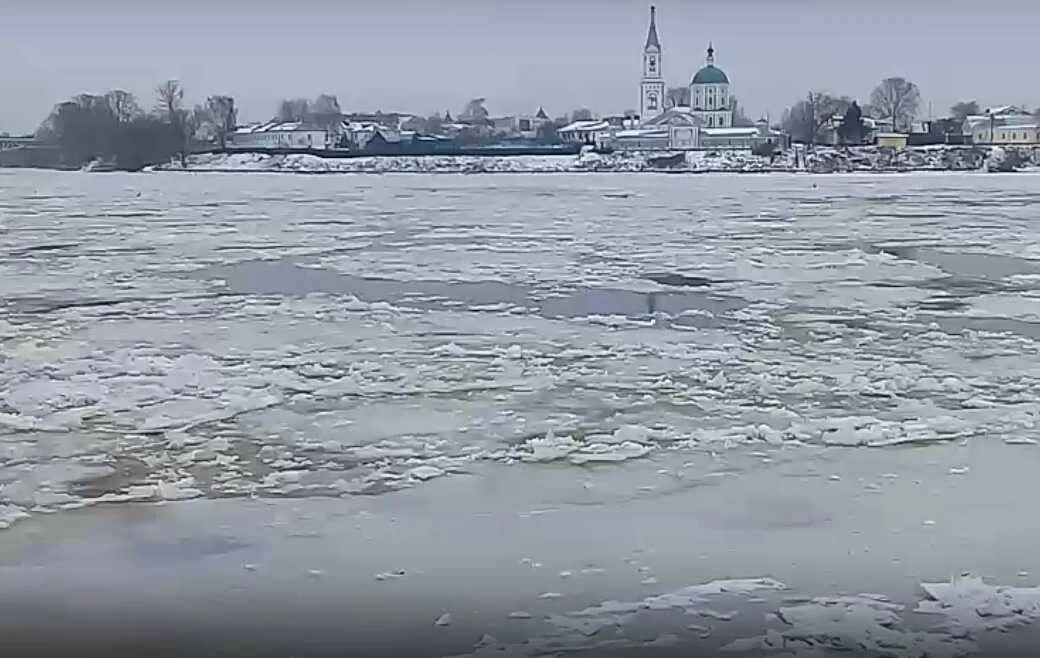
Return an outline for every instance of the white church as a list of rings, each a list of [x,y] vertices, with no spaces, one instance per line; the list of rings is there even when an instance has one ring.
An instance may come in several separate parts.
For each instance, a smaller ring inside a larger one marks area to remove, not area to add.
[[[733,111],[729,78],[723,70],[715,65],[715,50],[709,42],[705,63],[693,76],[689,84],[689,105],[672,105],[667,98],[663,50],[657,29],[656,8],[652,6],[650,10],[650,22],[642,56],[642,74],[639,85],[639,126],[625,130],[609,129],[597,139],[597,144],[606,148],[629,150],[750,149],[758,143],[773,140],[779,143],[781,136],[771,131],[764,120],[752,127],[733,127]]]

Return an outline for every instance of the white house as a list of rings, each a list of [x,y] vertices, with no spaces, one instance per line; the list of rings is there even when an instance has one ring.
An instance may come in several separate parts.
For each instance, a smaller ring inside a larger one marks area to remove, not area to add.
[[[633,151],[652,151],[659,150],[676,151],[699,150],[750,150],[762,144],[772,144],[775,149],[782,150],[788,147],[788,136],[769,127],[768,121],[761,120],[753,127],[708,128],[701,125],[701,119],[691,113],[688,108],[673,108],[645,123],[639,129],[611,132],[601,140],[604,147],[614,150]]]
[[[9,150],[33,146],[37,145],[37,140],[33,137],[8,137],[0,137],[0,151]]]
[[[579,143],[589,145],[597,145],[597,138],[602,138],[610,134],[611,128],[611,124],[605,120],[591,119],[593,120],[581,120],[575,121],[562,128],[557,131],[561,140],[566,143]]]
[[[670,135],[667,127],[660,128],[644,128],[623,130],[611,133],[601,140],[600,147],[613,150],[642,151],[653,151],[670,150]]]
[[[389,144],[399,143],[402,139],[402,132],[396,128],[371,122],[354,122],[352,123],[344,123],[340,130],[342,134],[346,136],[349,148],[363,150],[374,139],[378,138]],[[414,130],[408,132],[414,135]]]
[[[874,143],[878,133],[891,133],[895,132],[893,119],[884,119],[861,116],[864,131],[862,137],[862,143]],[[821,129],[817,143],[834,146],[842,143],[839,132],[844,120],[844,115],[839,115],[830,119]]]
[[[668,137],[666,148],[672,150],[688,150],[700,148],[701,142],[701,129],[704,123],[689,108],[677,107],[665,111],[643,123],[644,128],[666,130]],[[619,144],[618,148],[626,148],[625,144]]]
[[[318,149],[326,149],[330,147],[330,136],[326,129],[301,122],[269,122],[238,128],[228,136],[226,147],[231,150],[268,149],[295,149],[299,150]]]
[[[967,116],[963,126],[963,133],[968,135],[975,144],[986,144],[1034,146],[1040,144],[1040,123],[1035,115],[1020,107],[1011,105],[985,109],[984,114]]]
[[[760,134],[759,128],[753,127],[728,127],[724,128],[701,128],[701,146],[706,149],[717,149],[740,150],[752,148]]]
[[[541,127],[553,122],[541,107],[535,115],[515,115],[492,118],[494,132],[518,136],[528,139],[536,138]]]

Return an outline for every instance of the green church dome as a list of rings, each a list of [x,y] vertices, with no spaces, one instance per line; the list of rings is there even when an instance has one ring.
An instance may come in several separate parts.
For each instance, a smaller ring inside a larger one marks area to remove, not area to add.
[[[694,76],[691,84],[728,84],[729,80],[723,71],[713,65],[707,65],[699,70]]]

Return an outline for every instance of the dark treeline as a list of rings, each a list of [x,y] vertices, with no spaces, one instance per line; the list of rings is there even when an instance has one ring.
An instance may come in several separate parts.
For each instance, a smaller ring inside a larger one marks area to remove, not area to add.
[[[134,96],[126,91],[114,90],[103,95],[81,94],[56,106],[37,131],[39,141],[57,146],[61,164],[67,167],[81,167],[93,161],[106,162],[120,169],[135,170],[179,157],[183,161],[200,138],[223,146],[227,135],[235,126],[237,112],[232,98],[227,96],[213,96],[203,105],[190,110],[183,108],[183,89],[178,81],[170,80],[157,87],[154,110],[145,111]]]

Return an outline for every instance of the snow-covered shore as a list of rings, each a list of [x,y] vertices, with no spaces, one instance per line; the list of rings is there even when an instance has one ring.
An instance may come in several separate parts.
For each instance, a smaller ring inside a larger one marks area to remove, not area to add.
[[[872,147],[846,149],[820,148],[806,156],[803,152],[788,151],[771,160],[747,152],[729,151],[687,152],[679,162],[669,161],[669,154],[639,152],[604,154],[586,152],[579,156],[513,156],[493,157],[424,156],[372,157],[334,159],[305,154],[269,155],[252,153],[195,155],[190,158],[186,168],[175,162],[156,168],[167,171],[299,173],[317,174],[328,173],[553,173],[665,171],[695,173],[722,172],[738,173],[771,172],[838,173],[849,172],[968,171],[987,171],[992,160],[989,149],[965,146],[934,146],[895,150]],[[1016,154],[1019,167],[1040,167],[1040,148],[1016,149],[1000,149],[1001,162],[1011,153]]]

